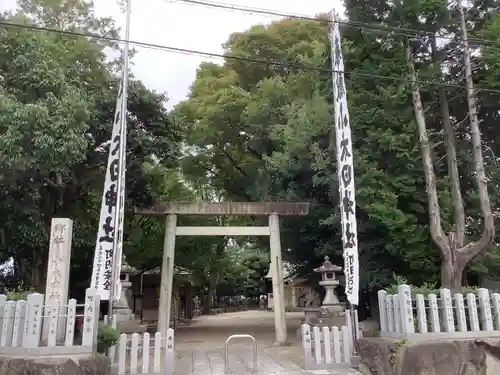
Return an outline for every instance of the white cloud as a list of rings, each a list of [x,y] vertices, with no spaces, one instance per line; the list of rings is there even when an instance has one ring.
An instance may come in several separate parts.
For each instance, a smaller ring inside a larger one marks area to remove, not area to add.
[[[13,9],[16,3],[16,0],[3,0],[0,5],[0,11],[4,11],[6,10]]]
[[[132,0],[132,10],[130,40],[151,43],[207,52],[222,53],[222,45],[231,33],[245,30],[256,24],[272,22],[280,17],[255,14],[191,5],[179,1],[155,0]],[[166,91],[170,98],[169,107],[186,97],[189,87],[194,79],[198,65],[209,58],[192,55],[185,55],[137,47],[138,52],[134,59],[133,72],[150,88],[160,91]],[[340,9],[340,1],[315,0],[291,2],[286,0],[267,1],[263,0],[240,0],[236,3],[219,0],[220,3],[255,8],[272,9],[283,13],[313,16],[318,13],[331,11],[332,5]],[[124,28],[125,16],[111,0],[95,0],[96,8],[99,15],[112,15],[119,25]]]
[[[243,31],[256,24],[268,23],[279,18],[278,17],[191,5],[173,0],[132,0],[131,33],[131,40],[207,52],[222,53],[221,44],[225,42],[231,33]],[[189,87],[194,79],[198,65],[209,58],[192,55],[184,55],[143,48],[136,48],[138,52],[134,59],[132,72],[150,88],[162,92],[167,92],[170,98],[169,107],[186,97]],[[255,8],[270,9],[287,14],[295,14],[313,16],[318,13],[330,11],[332,7],[342,9],[340,0],[312,0],[295,2],[287,0],[236,0],[232,2],[218,0],[219,3],[225,3],[229,5]],[[125,17],[114,0],[94,0],[98,16],[112,16],[120,27],[124,27]],[[16,0],[1,0],[3,7],[12,8]]]

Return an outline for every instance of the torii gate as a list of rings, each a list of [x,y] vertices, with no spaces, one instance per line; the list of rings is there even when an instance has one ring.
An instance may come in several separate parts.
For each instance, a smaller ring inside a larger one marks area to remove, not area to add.
[[[235,202],[209,203],[160,202],[148,209],[136,210],[137,215],[166,216],[166,226],[161,273],[161,281],[158,326],[158,330],[164,338],[170,322],[172,292],[175,251],[175,236],[269,236],[270,244],[272,280],[274,299],[274,308],[276,343],[282,345],[287,343],[287,336],[281,250],[279,222],[279,216],[290,216],[307,215],[309,210],[309,203],[292,203],[270,202],[251,203]],[[177,215],[264,215],[269,217],[269,226],[177,226]]]

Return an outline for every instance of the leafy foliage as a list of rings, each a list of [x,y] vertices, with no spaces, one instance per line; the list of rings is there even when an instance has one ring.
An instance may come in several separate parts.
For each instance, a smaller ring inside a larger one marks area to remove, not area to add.
[[[26,288],[21,284],[17,286],[14,289],[8,290],[7,295],[7,300],[11,301],[15,301],[26,300],[28,295],[34,292],[35,291],[31,288]]]
[[[89,40],[52,33],[4,27],[0,33],[0,75],[2,79],[0,87],[1,131],[0,204],[3,213],[0,223],[6,234],[6,245],[1,254],[2,259],[14,258],[16,274],[28,284],[43,288],[48,252],[48,235],[52,217],[71,217],[75,221],[74,228],[72,271],[80,275],[81,285],[74,285],[72,290],[79,294],[87,287],[91,271],[87,265],[91,263],[93,253],[107,150],[116,103],[116,64],[106,62],[103,50],[105,46]],[[152,204],[157,187],[150,184],[148,166],[154,160],[164,168],[175,168],[183,135],[170,125],[164,104],[166,96],[146,89],[142,83],[132,79],[129,87],[127,157],[127,198],[128,208]],[[111,36],[116,35],[112,20],[95,18],[91,4],[86,2],[72,2],[73,6],[69,9],[69,3],[53,0],[34,1],[22,0],[18,14],[3,14],[5,19],[28,24],[45,25],[83,32],[96,31]],[[132,215],[126,215],[133,222],[126,225],[141,226]]]
[[[412,297],[415,297],[415,295],[420,294],[424,295],[427,299],[428,294],[435,294],[439,295],[440,289],[436,283],[424,283],[418,286],[410,285]],[[408,285],[408,282],[406,278],[400,276],[394,275],[394,283],[386,290],[390,294],[398,294],[398,286],[403,284]],[[475,292],[476,287],[465,286],[456,291],[459,293],[466,294]]]
[[[107,349],[114,345],[118,342],[120,335],[119,331],[106,324],[99,324],[97,336],[97,352],[102,354],[106,354]]]
[[[188,98],[174,109],[173,118],[188,129],[188,140],[196,153],[182,159],[185,172],[205,175],[213,185],[227,193],[226,199],[258,201],[269,200],[306,201],[312,203],[308,218],[287,218],[282,221],[282,240],[286,258],[307,272],[318,265],[324,253],[341,264],[337,185],[332,114],[331,76],[323,71],[330,66],[327,24],[320,14],[317,22],[286,19],[233,34],[224,45],[227,58],[222,66],[207,63],[200,66]],[[401,35],[384,31],[367,30],[342,25],[344,59],[346,63],[348,97],[355,152],[356,194],[362,286],[370,290],[391,284],[394,268],[414,284],[438,283],[440,258],[429,237],[427,202],[417,130],[413,111]],[[394,7],[389,1],[345,1],[348,20],[369,24],[380,23],[419,30],[440,30],[449,39],[458,34],[458,14],[456,8],[438,0],[404,1]],[[467,104],[464,90],[446,88],[456,140],[467,221],[467,237],[473,240],[481,233],[480,221],[475,219],[480,214],[472,158],[468,143]],[[453,229],[453,208],[442,137],[442,127],[437,86],[428,85],[422,88],[427,121],[430,125],[445,232]],[[419,79],[463,85],[463,52],[457,39],[440,46],[439,54],[449,69],[443,78],[429,49],[430,39],[422,38],[418,59]],[[493,40],[498,39],[497,17],[479,10],[497,8],[498,2],[475,1],[468,14],[472,35],[484,35]],[[495,49],[485,48],[481,54],[474,54],[474,75],[478,84],[494,85],[498,57]],[[495,135],[490,126],[482,123],[486,161],[486,168],[493,187],[498,179]],[[477,282],[477,277],[496,274],[497,258],[493,249],[469,267],[471,282]],[[498,118],[497,94],[480,91],[479,118],[486,123]],[[277,62],[268,65],[245,61],[244,58]],[[305,66],[311,69],[290,68],[280,63]],[[495,190],[491,195],[492,202],[498,201]]]
[[[166,94],[153,92],[132,76],[129,88],[128,116],[125,247],[128,263],[143,270],[161,264],[165,225],[159,218],[135,216],[131,208],[148,206],[157,201],[309,201],[309,216],[282,218],[281,237],[284,258],[305,274],[320,264],[324,255],[342,265],[342,253],[332,103],[327,17],[319,14],[317,21],[284,19],[231,35],[223,47],[227,56],[223,64],[201,63],[187,98],[168,113],[165,108]],[[13,257],[16,280],[40,288],[44,285],[50,223],[53,217],[71,217],[74,221],[72,263],[72,294],[81,295],[90,276],[107,151],[115,107],[120,60],[106,61],[104,47],[119,49],[118,45],[42,31],[4,28],[0,31],[0,225],[5,231],[5,246],[0,249],[0,262]],[[429,237],[427,201],[417,131],[408,84],[401,34],[386,31],[341,26],[355,161],[357,214],[362,286],[367,292],[393,284],[394,269],[410,283],[432,290],[438,281],[440,258]],[[415,59],[420,79],[454,84],[446,89],[455,137],[467,224],[467,239],[476,239],[482,228],[470,146],[465,92],[455,87],[463,84],[463,55],[457,35],[457,9],[442,0],[401,1],[397,4],[383,0],[345,0],[346,15],[350,21],[440,32],[454,40],[439,46],[439,59],[447,69],[443,72],[430,50],[431,38],[419,37]],[[208,293],[206,305],[218,295],[243,293],[254,298],[264,291],[264,277],[268,271],[267,240],[244,238],[177,238],[176,264],[189,269],[196,284]],[[4,13],[0,18],[16,22],[112,36],[118,35],[112,19],[97,18],[89,1],[20,0],[18,13]],[[433,151],[445,231],[453,230],[453,209],[443,139],[438,87],[427,85],[421,89]],[[499,185],[498,93],[480,89],[478,96],[486,172],[492,188]],[[499,2],[495,0],[474,0],[468,15],[471,36],[497,41],[500,34]],[[474,46],[474,77],[478,86],[499,88],[500,58],[498,49]],[[473,261],[468,270],[471,284],[479,277],[497,275],[500,269],[497,246]],[[261,217],[182,217],[179,225],[263,225]],[[493,206],[499,202],[498,188],[489,189]],[[266,65],[244,59],[272,61]]]
[[[282,239],[287,259],[310,270],[320,264],[320,257],[328,254],[341,263],[341,250],[337,194],[332,186],[336,184],[335,158],[330,131],[332,126],[331,101],[331,77],[320,72],[267,67],[228,58],[222,67],[206,64],[200,67],[188,99],[176,107],[174,117],[190,128],[189,139],[199,154],[183,159],[186,170],[207,170],[213,184],[225,190],[230,199],[307,201],[311,203],[311,211],[307,218],[292,218],[283,221]],[[423,188],[418,149],[414,146],[417,140],[408,94],[403,84],[380,86],[369,80],[352,78],[349,82],[351,106],[360,109],[352,114],[356,150],[357,202],[360,224],[359,231],[365,285],[375,286],[388,283],[395,267],[407,270],[429,271],[419,275],[414,273],[417,282],[434,275],[437,262],[427,244],[425,208],[425,192]],[[329,51],[326,26],[319,22],[283,20],[265,27],[257,26],[244,33],[233,35],[225,46],[228,55],[256,59],[274,59],[321,68],[329,66]],[[394,60],[398,58],[398,51],[386,51],[386,58],[373,56],[370,66],[376,73],[394,71]],[[359,62],[365,51],[347,40],[346,61]],[[366,64],[353,63],[349,70],[367,69]]]

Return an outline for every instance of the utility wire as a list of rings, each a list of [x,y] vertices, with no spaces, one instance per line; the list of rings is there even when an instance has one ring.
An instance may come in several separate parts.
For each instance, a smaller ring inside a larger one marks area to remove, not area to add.
[[[336,71],[331,69],[315,67],[310,65],[292,64],[271,60],[256,59],[238,56],[208,52],[143,42],[110,37],[96,34],[56,29],[39,26],[9,22],[5,21],[0,21],[0,26],[29,30],[37,32],[42,32],[55,33],[68,36],[92,39],[116,43],[128,43],[132,45],[149,49],[156,49],[168,52],[191,55],[196,55],[206,57],[242,61],[288,69],[319,72],[333,74],[331,73],[343,74],[356,77],[360,77],[372,79],[375,78],[382,80],[397,82],[412,83],[410,79],[400,77],[386,76],[370,73],[358,72]],[[434,81],[420,80],[415,81],[421,85],[464,89],[462,85]],[[500,90],[477,87],[475,89],[485,92],[500,94]]]
[[[410,37],[435,37],[444,40],[449,40],[454,42],[461,43],[460,37],[442,36],[437,35],[433,32],[414,29],[377,24],[372,24],[360,22],[352,21],[331,20],[318,18],[302,15],[292,14],[269,9],[253,8],[234,4],[224,3],[220,3],[212,1],[192,0],[163,0],[170,3],[183,3],[191,5],[203,6],[209,8],[213,8],[257,14],[280,17],[299,20],[305,20],[323,23],[337,23],[349,27],[364,30],[373,31],[377,31]],[[475,45],[481,45],[485,47],[490,47],[495,46],[500,47],[500,41],[472,37],[468,40]]]

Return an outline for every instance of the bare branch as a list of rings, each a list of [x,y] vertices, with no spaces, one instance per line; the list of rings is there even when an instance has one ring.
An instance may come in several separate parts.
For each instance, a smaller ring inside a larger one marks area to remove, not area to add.
[[[431,153],[431,148],[429,142],[424,114],[418,85],[416,81],[416,74],[411,52],[411,45],[407,42],[405,48],[407,65],[409,70],[410,79],[412,91],[412,99],[419,135],[426,186],[426,190],[428,197],[428,205],[430,221],[430,228],[431,236],[443,255],[443,259],[451,257],[451,251],[448,242],[447,237],[442,229],[439,204],[436,185],[436,178],[432,162]]]
[[[460,187],[460,178],[458,169],[457,154],[455,146],[455,136],[452,124],[451,124],[449,108],[445,90],[442,86],[439,91],[440,110],[443,124],[446,152],[447,167],[451,185],[451,192],[453,207],[455,230],[455,234],[454,238],[455,242],[452,247],[461,247],[464,245],[465,237],[465,214],[463,200]]]
[[[480,204],[483,217],[483,231],[480,239],[476,242],[472,242],[460,249],[459,252],[464,261],[467,262],[486,249],[493,243],[495,233],[494,222],[487,186],[487,179],[485,173],[479,126],[472,73],[471,60],[468,41],[464,10],[460,0],[458,0],[458,6],[460,13],[460,17],[462,33],[462,40],[464,48],[465,72],[465,76],[467,88],[467,95],[471,132],[471,137],[475,167],[476,182],[478,186]]]

